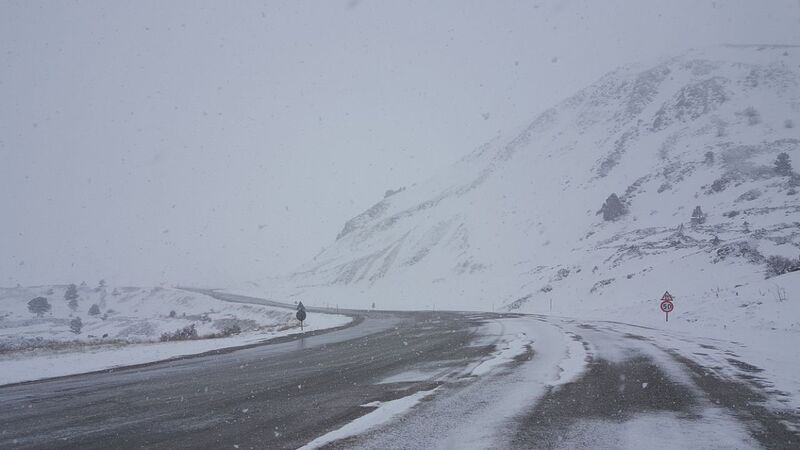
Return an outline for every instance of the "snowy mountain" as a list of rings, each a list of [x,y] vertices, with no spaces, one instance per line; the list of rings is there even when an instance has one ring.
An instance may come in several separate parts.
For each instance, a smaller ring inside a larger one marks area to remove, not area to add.
[[[539,116],[517,132],[494,138],[431,180],[386,193],[384,198],[345,224],[334,242],[287,281],[293,295],[367,308],[373,301],[381,308],[506,309],[545,313],[552,306],[559,313],[647,304],[648,309],[667,288],[677,297],[677,313],[712,296],[731,295],[742,285],[763,283],[771,255],[797,259],[800,252],[800,195],[795,194],[799,176],[775,168],[776,157],[783,152],[800,165],[800,48],[788,46],[730,46],[686,53],[644,70],[627,67],[615,71]]]

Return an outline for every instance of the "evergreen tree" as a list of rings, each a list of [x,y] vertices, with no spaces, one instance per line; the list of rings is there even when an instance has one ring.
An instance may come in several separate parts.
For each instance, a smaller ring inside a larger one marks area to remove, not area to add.
[[[74,284],[70,284],[65,292],[64,297],[67,301],[68,305],[72,311],[76,311],[78,307],[78,295],[77,286]]]
[[[28,308],[31,313],[35,314],[40,317],[46,312],[51,311],[51,306],[48,301],[46,297],[36,297],[28,302]]]
[[[78,294],[77,287],[75,284],[70,284],[67,289],[64,295],[65,300],[69,301],[78,298]]]
[[[696,206],[692,214],[691,219],[691,224],[694,225],[699,225],[705,223],[706,219],[706,215],[702,210],[700,206]]]
[[[75,334],[80,334],[83,325],[80,317],[76,317],[70,321],[70,330]]]
[[[792,168],[789,155],[785,152],[781,152],[777,157],[775,164],[775,169],[778,174],[782,176],[788,176],[792,174]]]
[[[94,316],[99,315],[100,313],[100,309],[98,305],[97,304],[93,304],[88,311],[88,314]]]
[[[603,220],[610,221],[615,220],[623,215],[627,213],[625,206],[616,194],[612,193],[606,200],[598,213],[603,213]]]

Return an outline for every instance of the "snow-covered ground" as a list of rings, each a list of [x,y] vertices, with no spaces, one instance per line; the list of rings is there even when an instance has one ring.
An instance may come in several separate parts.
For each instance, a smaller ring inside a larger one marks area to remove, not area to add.
[[[334,242],[293,274],[244,287],[282,298],[320,298],[343,307],[393,309],[507,311],[612,321],[641,325],[692,338],[713,338],[731,343],[746,362],[759,367],[782,390],[799,399],[800,391],[791,376],[800,368],[800,352],[792,351],[800,341],[800,272],[774,273],[776,257],[800,266],[800,100],[800,46],[741,45],[691,50],[648,67],[621,67],[515,130],[501,134],[432,178],[390,191],[369,209],[345,223]],[[667,289],[675,298],[675,309],[666,324],[658,300]],[[602,213],[612,193],[620,200],[619,216]],[[778,159],[788,157],[794,168],[779,170]]]
[[[43,286],[35,287],[0,289],[0,385],[17,382],[81,373],[161,360],[219,349],[250,344],[301,332],[292,310],[260,305],[224,302],[202,294],[169,288],[97,287],[76,287],[76,298],[71,307],[65,296],[69,286]],[[345,325],[352,319],[343,315],[311,314],[305,324],[305,332]],[[29,307],[29,302],[38,297],[46,298],[49,309],[38,313]],[[174,340],[175,332],[193,328],[197,335],[185,340]],[[79,329],[73,323],[78,317],[81,323]],[[96,315],[88,312],[97,304]]]

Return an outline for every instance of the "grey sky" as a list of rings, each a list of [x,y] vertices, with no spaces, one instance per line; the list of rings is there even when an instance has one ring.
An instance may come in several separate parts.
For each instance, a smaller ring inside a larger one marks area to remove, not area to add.
[[[800,2],[795,0],[747,1],[574,1],[552,2],[391,2],[387,1],[271,2],[105,2],[0,2],[0,286],[105,279],[118,283],[151,284],[163,282],[225,285],[283,272],[307,260],[334,238],[344,221],[380,199],[384,191],[425,178],[502,130],[516,127],[618,65],[651,61],[689,48],[727,43],[800,43]]]

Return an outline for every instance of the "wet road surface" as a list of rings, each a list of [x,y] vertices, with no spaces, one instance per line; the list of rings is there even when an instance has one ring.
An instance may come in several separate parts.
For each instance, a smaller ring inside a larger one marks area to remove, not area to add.
[[[355,325],[331,332],[302,337],[283,338],[284,342],[124,369],[0,387],[0,448],[226,448],[295,448],[363,413],[359,405],[373,401],[396,398],[429,386],[423,383],[376,384],[381,378],[405,366],[428,360],[461,365],[485,355],[492,348],[468,346],[477,323],[461,314],[432,312],[406,313],[360,312]]]
[[[0,387],[0,448],[296,448],[371,411],[361,405],[395,399],[439,386],[435,394],[399,419],[379,426],[369,432],[328,445],[332,448],[456,448],[453,443],[467,441],[477,448],[638,448],[645,443],[667,448],[800,448],[799,412],[766,407],[770,393],[755,382],[759,368],[728,356],[743,376],[735,380],[721,376],[712,368],[615,323],[589,323],[541,317],[484,313],[340,311],[356,317],[352,325],[331,331],[279,339],[270,343],[129,368]],[[585,367],[577,378],[561,385],[546,385],[533,401],[516,405],[518,411],[500,404],[510,388],[523,392],[528,382],[521,374],[535,374],[546,349],[536,347],[484,377],[464,376],[464,370],[491,356],[496,346],[481,336],[482,326],[512,320],[525,320],[533,326],[557,328],[586,348]],[[430,377],[416,381],[386,382],[388,377],[423,364],[455,375]],[[226,294],[214,294],[228,301],[265,301]],[[469,440],[472,433],[489,440]],[[329,310],[309,308],[310,313]]]

